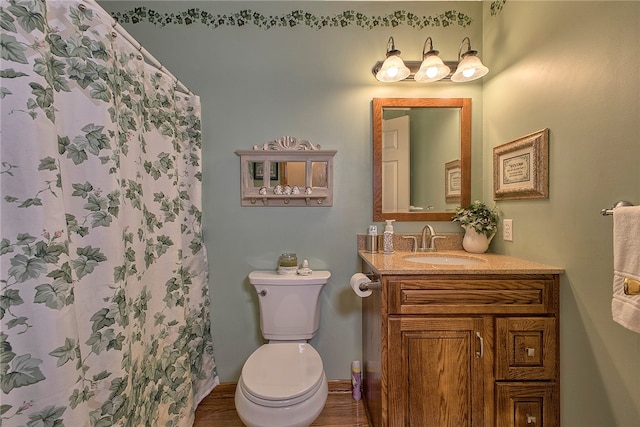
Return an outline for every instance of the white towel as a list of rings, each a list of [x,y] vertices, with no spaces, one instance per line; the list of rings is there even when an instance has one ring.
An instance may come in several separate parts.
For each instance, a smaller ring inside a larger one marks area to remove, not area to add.
[[[640,205],[631,207],[618,207],[613,210],[614,273],[613,284],[612,317],[614,321],[633,331],[640,333],[640,295],[625,295],[624,290],[624,278],[640,281]]]

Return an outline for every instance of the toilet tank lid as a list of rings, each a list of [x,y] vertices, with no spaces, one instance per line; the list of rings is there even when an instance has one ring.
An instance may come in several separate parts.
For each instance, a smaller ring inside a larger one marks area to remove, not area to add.
[[[254,271],[249,274],[249,282],[254,285],[273,285],[290,286],[310,284],[326,284],[331,275],[330,271],[313,271],[310,275],[284,274],[279,274],[275,271]]]

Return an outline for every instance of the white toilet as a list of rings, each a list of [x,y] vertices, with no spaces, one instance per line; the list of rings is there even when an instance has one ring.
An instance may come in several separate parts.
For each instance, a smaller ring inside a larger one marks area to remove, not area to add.
[[[270,341],[256,350],[245,362],[235,393],[236,412],[247,427],[307,427],[316,419],[324,407],[329,391],[320,354],[306,341],[314,336],[319,327],[321,290],[331,276],[330,271],[314,271],[309,275],[285,275],[272,271],[254,271],[249,274],[249,281],[255,287],[259,298],[262,335]]]

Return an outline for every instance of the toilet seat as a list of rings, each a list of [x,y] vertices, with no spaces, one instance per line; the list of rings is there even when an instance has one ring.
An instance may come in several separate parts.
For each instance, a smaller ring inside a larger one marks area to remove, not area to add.
[[[289,406],[303,401],[318,391],[325,381],[322,360],[316,350],[307,343],[274,343],[272,344],[265,344],[255,351],[244,364],[239,382],[244,395],[251,401],[259,405],[271,407],[280,407]]]

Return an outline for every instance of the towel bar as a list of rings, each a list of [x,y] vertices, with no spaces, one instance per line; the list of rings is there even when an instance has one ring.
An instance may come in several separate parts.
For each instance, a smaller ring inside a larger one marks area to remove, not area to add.
[[[599,212],[604,216],[613,215],[613,210],[618,207],[630,206],[634,206],[630,202],[622,200],[617,202],[609,209],[603,209]]]

